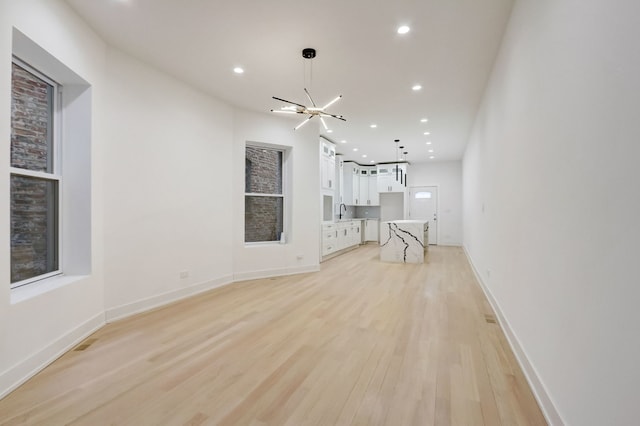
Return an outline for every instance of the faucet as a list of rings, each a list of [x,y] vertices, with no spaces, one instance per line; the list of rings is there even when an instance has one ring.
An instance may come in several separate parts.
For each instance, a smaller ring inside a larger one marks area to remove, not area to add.
[[[347,208],[345,204],[343,203],[342,202],[339,206],[339,220],[343,219],[342,218],[342,207],[344,207],[345,214],[347,212]]]

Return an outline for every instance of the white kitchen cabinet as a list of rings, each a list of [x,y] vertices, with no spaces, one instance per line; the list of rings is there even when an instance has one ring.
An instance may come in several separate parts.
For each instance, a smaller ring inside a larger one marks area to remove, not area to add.
[[[326,224],[322,225],[322,257],[327,256],[339,251],[359,245],[362,241],[362,221],[358,220],[341,222],[335,224]]]
[[[359,175],[360,171],[360,167],[356,165],[352,171],[352,194],[351,205],[360,205],[360,179]]]
[[[359,172],[359,192],[358,203],[354,205],[371,206],[379,205],[379,196],[377,184],[377,169],[373,166],[361,166]]]
[[[337,245],[339,251],[340,250],[354,246],[358,245],[362,242],[361,235],[361,221],[354,221],[340,222],[338,225],[338,241]]]
[[[398,192],[405,192],[406,188],[407,163],[400,163],[398,164],[379,165],[377,168],[377,187],[379,193]]]
[[[349,222],[342,222],[338,224],[338,240],[337,244],[338,250],[341,250],[348,247],[350,245],[348,236],[349,232]]]
[[[335,179],[336,187],[335,201],[337,205],[344,203],[344,163],[342,155],[336,155],[336,175]]]
[[[359,245],[362,241],[362,225],[363,221],[357,220],[359,221],[352,221],[351,224],[351,233],[350,235],[351,245]]]
[[[321,141],[321,188],[325,190],[335,190],[335,176],[336,172],[335,157],[335,145],[325,141]]]
[[[346,160],[343,164],[343,176],[344,180],[343,187],[343,200],[342,202],[346,205],[356,205],[356,201],[359,197],[359,169],[357,164]]]
[[[368,205],[369,201],[369,169],[365,167],[360,167],[359,172],[359,196],[357,200],[357,205]]]
[[[376,206],[380,204],[379,200],[378,181],[377,174],[377,170],[374,166],[374,168],[370,169],[368,180],[369,205]]]
[[[365,236],[364,241],[368,242],[371,241],[375,241],[375,242],[379,241],[379,219],[366,219],[364,222],[364,228]]]
[[[346,161],[343,164],[343,193],[342,202],[347,205],[362,206],[374,206],[379,205],[379,199],[377,175],[377,170],[375,166],[361,166],[354,162]]]
[[[322,242],[321,240],[322,248],[322,256],[326,256],[335,252],[338,250],[338,229],[336,224],[326,224],[322,226]]]

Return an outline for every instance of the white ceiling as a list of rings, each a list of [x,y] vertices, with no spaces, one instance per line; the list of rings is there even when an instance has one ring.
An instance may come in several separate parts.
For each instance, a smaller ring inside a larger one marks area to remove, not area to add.
[[[400,139],[410,162],[455,160],[461,157],[512,6],[513,0],[327,0],[321,1],[269,0],[66,0],[100,34],[111,44],[232,105],[266,113],[283,105],[270,97],[275,96],[308,105],[303,89],[312,64],[313,74],[309,89],[317,104],[324,105],[340,93],[344,97],[327,111],[345,116],[347,123],[330,118],[326,119],[333,133],[329,134],[320,126],[321,133],[337,143],[338,152],[361,164],[396,160],[394,139]],[[301,57],[301,49],[315,47],[318,56],[310,62]],[[396,28],[404,23],[412,28],[407,35],[397,35]],[[237,65],[245,68],[245,74],[237,75],[232,71]],[[291,131],[303,116],[292,116]],[[415,83],[424,88],[417,92],[410,90]],[[420,118],[428,118],[428,123],[421,123]]]

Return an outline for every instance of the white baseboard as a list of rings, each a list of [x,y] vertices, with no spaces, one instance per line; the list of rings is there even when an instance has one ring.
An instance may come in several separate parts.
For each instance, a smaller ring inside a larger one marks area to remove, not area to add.
[[[106,323],[108,323],[169,304],[198,294],[207,291],[233,283],[232,275],[228,275],[223,277],[168,292],[115,307],[106,309],[105,314]]]
[[[102,327],[105,323],[104,313],[101,312],[67,333],[52,343],[43,348],[23,361],[12,367],[0,374],[0,400],[14,390],[79,343],[87,337]]]
[[[306,265],[308,266],[292,267],[288,268],[268,269],[234,274],[234,281],[238,282],[256,279],[260,279],[280,276],[300,274],[305,273],[317,272],[321,269],[319,265]]]
[[[476,278],[495,313],[499,324],[502,329],[511,348],[527,380],[548,424],[552,426],[563,426],[564,424],[546,389],[540,379],[533,366],[530,362],[519,341],[508,321],[503,314],[499,304],[483,280],[476,267],[465,245],[463,245],[464,252],[471,266]]]

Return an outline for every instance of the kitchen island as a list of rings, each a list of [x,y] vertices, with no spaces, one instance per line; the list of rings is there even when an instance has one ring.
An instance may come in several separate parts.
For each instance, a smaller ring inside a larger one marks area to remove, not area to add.
[[[382,223],[380,229],[380,259],[383,261],[409,263],[424,263],[424,259],[428,246],[428,230],[429,222],[420,220],[396,220]]]

